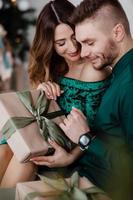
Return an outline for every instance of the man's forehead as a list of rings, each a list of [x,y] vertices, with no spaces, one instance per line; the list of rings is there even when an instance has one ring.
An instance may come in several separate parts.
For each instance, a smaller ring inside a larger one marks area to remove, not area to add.
[[[93,22],[95,21],[88,19],[85,20],[81,23],[77,24],[75,27],[75,31],[76,39],[80,41],[86,40],[87,39],[93,37],[93,35],[96,30],[96,23]]]

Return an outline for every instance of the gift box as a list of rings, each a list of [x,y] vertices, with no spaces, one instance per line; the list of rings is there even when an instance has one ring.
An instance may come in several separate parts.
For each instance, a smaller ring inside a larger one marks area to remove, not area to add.
[[[55,191],[55,190],[52,189],[49,185],[45,184],[41,181],[31,181],[33,182],[28,182],[18,183],[16,187],[16,191],[15,200],[25,200],[28,194],[31,194],[28,196],[32,196],[31,193],[34,194],[32,193],[36,191],[38,193],[50,192],[51,193]],[[32,199],[37,200],[52,200],[55,198],[53,197],[44,197],[46,198],[42,197],[40,197],[39,195],[35,197]]]
[[[0,119],[0,141],[7,141],[14,154],[20,162],[26,162],[31,158],[35,156],[41,155],[45,155],[53,152],[48,144],[48,137],[54,140],[60,145],[64,148],[69,151],[72,147],[72,143],[65,135],[58,125],[59,123],[63,121],[65,117],[57,104],[55,100],[48,100],[43,92],[38,90],[33,90],[31,91],[13,92],[9,93],[5,93],[0,95],[0,113],[2,113],[2,117]]]
[[[33,200],[31,199],[38,200],[73,200],[92,200],[90,199],[97,200],[111,200],[104,191],[95,186],[89,181],[84,177],[81,179],[76,171],[71,177],[67,179],[61,178],[54,179],[46,177],[47,176],[40,176],[41,180],[41,181],[26,182],[22,183],[18,183],[16,187],[16,193],[15,200]]]

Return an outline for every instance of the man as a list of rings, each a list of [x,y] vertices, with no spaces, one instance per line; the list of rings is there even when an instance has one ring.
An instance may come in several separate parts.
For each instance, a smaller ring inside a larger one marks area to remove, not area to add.
[[[79,172],[81,176],[86,176],[91,181],[98,186],[109,192],[113,199],[120,200],[133,199],[132,190],[133,184],[133,42],[130,31],[128,20],[122,7],[117,0],[84,0],[76,9],[72,17],[72,21],[75,25],[76,38],[81,45],[81,56],[91,61],[96,69],[99,70],[108,65],[112,65],[113,72],[111,84],[103,98],[95,120],[95,130],[92,130],[87,123],[84,115],[78,110],[74,108],[66,120],[60,126],[69,138],[74,142],[80,145],[81,149],[86,150],[84,155],[80,161],[81,169]]]

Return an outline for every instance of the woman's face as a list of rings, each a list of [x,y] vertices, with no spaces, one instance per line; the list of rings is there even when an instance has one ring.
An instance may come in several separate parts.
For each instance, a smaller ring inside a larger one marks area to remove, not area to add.
[[[65,24],[61,23],[63,24],[60,24],[56,27],[55,32],[54,43],[55,49],[58,55],[59,55],[65,59],[67,61],[73,61],[71,62],[78,61],[80,58],[80,51],[78,47],[78,44],[75,38],[75,35],[72,29],[69,25]]]

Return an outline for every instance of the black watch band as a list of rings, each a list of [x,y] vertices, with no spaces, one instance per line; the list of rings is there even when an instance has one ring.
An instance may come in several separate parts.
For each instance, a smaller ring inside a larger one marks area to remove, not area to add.
[[[96,136],[93,135],[94,133],[90,131],[80,136],[78,144],[81,150],[82,151],[83,151],[87,150],[91,142]]]

